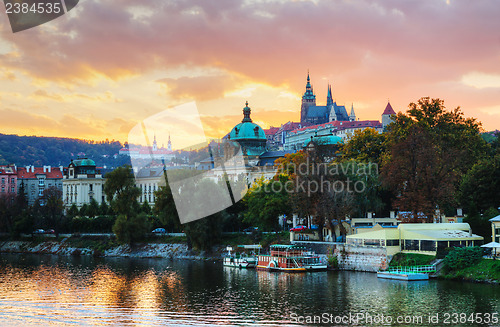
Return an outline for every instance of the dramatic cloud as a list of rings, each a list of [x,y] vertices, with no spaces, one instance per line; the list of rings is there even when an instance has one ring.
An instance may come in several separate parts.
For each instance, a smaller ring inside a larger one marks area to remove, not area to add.
[[[312,81],[319,103],[324,103],[327,83],[333,83],[335,100],[346,105],[353,103],[360,119],[378,119],[389,98],[396,110],[405,110],[408,104],[423,96],[444,98],[449,109],[460,105],[467,114],[484,120],[485,129],[493,129],[500,124],[500,6],[494,1],[389,0],[385,1],[363,0],[342,1],[230,0],[207,1],[201,0],[170,1],[86,0],[65,16],[36,28],[12,34],[5,15],[0,15],[0,84],[10,92],[23,94],[23,99],[9,99],[10,105],[35,106],[28,101],[52,103],[68,115],[79,117],[83,106],[68,106],[68,102],[86,101],[85,97],[100,102],[107,121],[117,118],[131,123],[111,124],[105,128],[116,128],[117,135],[125,137],[122,128],[150,113],[193,100],[198,101],[206,116],[212,116],[209,128],[220,138],[241,118],[233,113],[247,100],[255,104],[255,120],[270,125],[297,119],[307,70],[311,72]],[[32,114],[43,116],[48,115],[39,109]],[[34,86],[22,91],[27,80]],[[100,130],[94,138],[102,138]]]

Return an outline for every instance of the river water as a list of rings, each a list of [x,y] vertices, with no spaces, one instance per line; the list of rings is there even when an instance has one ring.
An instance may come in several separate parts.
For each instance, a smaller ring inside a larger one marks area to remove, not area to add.
[[[500,326],[495,320],[500,308],[500,286],[435,280],[419,282],[407,282],[376,279],[376,274],[353,272],[321,272],[296,274],[274,273],[223,267],[220,262],[170,260],[165,259],[98,258],[40,255],[12,255],[0,254],[0,326],[171,326],[249,325],[256,326],[329,325],[338,326]]]

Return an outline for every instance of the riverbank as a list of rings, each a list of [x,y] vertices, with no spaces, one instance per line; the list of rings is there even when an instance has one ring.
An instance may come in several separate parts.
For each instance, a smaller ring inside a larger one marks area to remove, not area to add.
[[[188,248],[186,236],[165,236],[161,235],[151,236],[142,242],[133,245],[123,244],[118,244],[113,236],[107,235],[92,235],[67,237],[49,238],[42,236],[28,237],[18,240],[0,240],[0,253],[23,253],[105,257],[126,257],[159,258],[205,260],[221,260],[226,252],[225,246],[229,245],[234,247],[240,244],[249,244],[260,243],[265,247],[272,243],[286,244],[290,236],[286,233],[271,233],[254,235],[250,233],[231,233],[222,236],[221,245],[214,246],[211,252],[192,250]]]
[[[480,261],[468,267],[462,269],[456,270],[448,270],[448,272],[445,268],[439,276],[440,279],[456,280],[480,283],[500,284],[500,260],[482,259]]]
[[[74,240],[66,238],[58,241],[7,241],[0,243],[0,253],[14,253],[47,254],[75,256],[118,257],[162,258],[179,259],[204,260],[220,260],[222,257],[222,250],[216,247],[213,252],[209,253],[189,250],[187,244],[183,243],[140,243],[133,246],[127,245],[119,245],[110,240]]]

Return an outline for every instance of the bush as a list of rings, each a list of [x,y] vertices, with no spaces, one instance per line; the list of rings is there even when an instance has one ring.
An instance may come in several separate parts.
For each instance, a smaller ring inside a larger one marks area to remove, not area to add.
[[[129,217],[126,215],[119,215],[116,220],[113,226],[113,231],[116,235],[117,239],[119,243],[128,243],[130,244],[140,240],[144,239],[146,234],[150,230],[150,225],[147,218],[147,215],[143,214],[136,215],[136,214]]]
[[[452,270],[458,270],[466,268],[471,266],[481,260],[483,253],[483,249],[479,247],[466,247],[462,248],[456,248],[453,250],[445,257],[444,262],[447,267]]]
[[[334,255],[328,256],[328,265],[333,269],[337,269],[339,268],[338,257],[333,254]]]
[[[396,253],[390,262],[390,266],[410,266],[425,265],[429,265],[436,257],[429,255],[414,253]]]
[[[104,216],[99,216],[95,218],[83,217],[74,217],[71,221],[71,230],[75,232],[94,233],[112,233],[112,227],[115,221],[115,216],[106,215]]]

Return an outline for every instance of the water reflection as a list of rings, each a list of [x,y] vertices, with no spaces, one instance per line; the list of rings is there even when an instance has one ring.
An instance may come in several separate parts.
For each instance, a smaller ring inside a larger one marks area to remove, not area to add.
[[[500,286],[441,281],[403,282],[377,279],[374,274],[342,272],[337,273],[323,272],[300,274],[289,274],[230,268],[214,262],[173,261],[162,259],[107,258],[103,259],[24,255],[0,255],[0,326],[45,326],[49,324],[56,326],[78,325],[89,326],[125,326],[208,325],[216,324],[233,325],[295,325],[294,315],[306,316],[327,313],[333,315],[345,315],[351,313],[385,314],[395,317],[401,315],[419,315],[427,318],[432,313],[475,312],[498,312],[500,305]],[[424,320],[422,326],[430,325]]]

